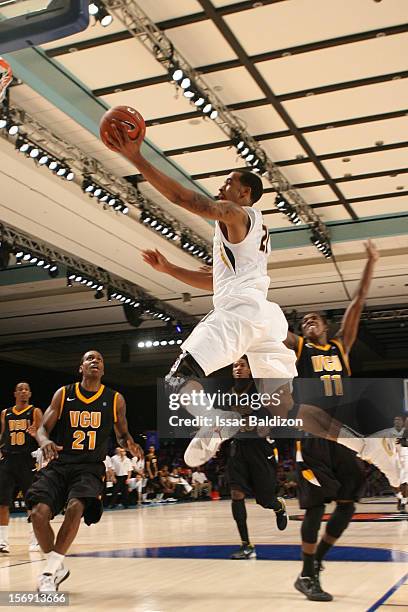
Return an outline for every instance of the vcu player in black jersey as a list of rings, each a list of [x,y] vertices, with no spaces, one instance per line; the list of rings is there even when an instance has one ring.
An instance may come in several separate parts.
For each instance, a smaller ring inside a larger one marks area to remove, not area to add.
[[[307,437],[297,443],[296,456],[300,507],[306,510],[301,530],[303,559],[302,571],[294,586],[309,599],[316,601],[332,601],[332,596],[321,589],[319,575],[322,568],[322,560],[347,527],[355,510],[354,502],[360,498],[364,484],[364,474],[361,461],[353,450],[330,440],[314,437]],[[374,245],[369,240],[366,246],[368,259],[357,292],[343,317],[339,331],[334,338],[329,339],[327,322],[319,313],[309,313],[304,316],[301,324],[303,336],[289,335],[287,344],[297,352],[298,378],[316,379],[320,400],[312,381],[313,404],[329,412],[333,410],[341,414],[341,409],[346,407],[342,389],[343,378],[350,376],[349,353],[356,339],[361,315],[369,289],[378,254]],[[336,501],[336,507],[327,523],[325,533],[317,546],[317,541],[326,502]]]
[[[238,432],[230,442],[227,470],[232,502],[232,513],[238,529],[241,540],[241,546],[239,550],[231,555],[231,559],[249,559],[256,558],[255,548],[250,542],[248,532],[245,499],[246,495],[254,495],[257,503],[265,508],[274,510],[278,529],[283,531],[287,526],[288,522],[284,500],[276,496],[277,486],[276,469],[277,449],[272,439],[258,436],[256,431]],[[244,356],[235,362],[232,369],[234,384],[229,393],[239,395],[246,394],[251,395],[256,389],[247,358]],[[240,408],[234,407],[238,412]]]
[[[82,516],[87,525],[98,522],[102,514],[102,497],[104,486],[105,467],[103,462],[106,456],[109,438],[114,427],[119,444],[140,458],[144,453],[128,431],[125,400],[120,394],[104,386],[101,381],[104,374],[104,363],[102,355],[94,349],[83,354],[79,370],[83,380],[79,383],[71,384],[61,388],[56,392],[37,432],[37,439],[46,460],[50,460],[28,492],[26,498],[27,506],[32,509],[32,519],[34,530],[41,548],[47,557],[47,565],[37,581],[39,592],[56,591],[60,583],[69,576],[69,571],[63,567],[64,557],[77,534]],[[49,521],[66,506],[64,520],[54,542],[54,534]]]
[[[14,393],[16,405],[1,412],[0,449],[0,553],[9,553],[8,531],[9,517],[9,508],[14,496],[15,491],[19,489],[25,494],[33,482],[35,463],[31,453],[38,447],[35,438],[36,431],[40,424],[42,416],[42,411],[30,404],[31,394],[30,385],[26,382],[21,382],[16,385]],[[34,540],[30,544],[30,550],[38,550],[38,546]]]

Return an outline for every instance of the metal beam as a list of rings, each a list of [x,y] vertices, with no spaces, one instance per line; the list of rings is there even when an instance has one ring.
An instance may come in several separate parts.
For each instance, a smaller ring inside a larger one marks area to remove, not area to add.
[[[386,120],[403,117],[407,115],[408,109],[402,109],[402,110],[360,117],[346,119],[300,127],[298,128],[301,133],[307,133],[319,131],[327,129],[332,129]],[[177,115],[173,115],[161,117],[146,121],[147,126],[154,126],[186,120],[197,117],[197,111],[193,111],[186,113],[181,113]],[[243,110],[271,105],[266,98],[261,99],[230,104],[225,107],[231,111]],[[293,135],[289,129],[255,136],[253,137],[257,140],[265,140],[283,137]]]
[[[352,219],[357,219],[358,217],[345,198],[343,194],[331,177],[324,166],[317,157],[309,143],[299,130],[297,126],[271,89],[256,67],[249,59],[244,49],[232,31],[222,18],[216,12],[210,0],[198,0],[206,13],[212,20],[238,57],[249,73],[263,92],[265,96],[276,111],[286,124],[308,155],[315,166],[327,181],[333,191]]]
[[[145,309],[162,310],[177,320],[184,319],[187,323],[197,320],[180,310],[162,302],[137,285],[106,271],[102,268],[73,255],[67,253],[18,230],[8,225],[2,224],[0,228],[2,239],[9,244],[16,250],[21,250],[55,263],[60,267],[63,275],[68,269],[102,284],[105,290],[110,289],[146,303],[145,307],[141,306],[141,311],[150,312]],[[33,277],[29,280],[40,280],[34,268]],[[24,273],[22,282],[26,282]]]
[[[408,77],[408,71],[401,71],[392,73],[325,85],[287,93],[276,95],[277,100],[281,102],[307,97],[314,95],[318,95],[375,84],[387,82]],[[114,93],[147,87],[168,82],[168,75],[158,75],[151,77],[112,85],[93,90],[93,94],[98,97],[110,95]],[[199,73],[206,74],[243,66],[239,60],[234,60],[209,66],[200,66],[194,69]]]
[[[371,195],[361,196],[353,198],[349,198],[348,200],[350,204],[359,203],[369,201],[374,201],[384,199],[390,199],[398,197],[404,197],[408,196],[408,190],[396,192]],[[338,201],[334,200],[335,201],[322,202],[314,204],[311,204],[312,208],[321,208],[333,206],[338,205]],[[280,211],[274,208],[262,211],[263,216],[274,214],[278,214]],[[265,193],[273,190],[265,189],[264,192]]]
[[[355,240],[362,240],[368,237],[374,238],[408,234],[408,213],[403,214],[387,215],[361,218],[357,220],[336,221],[327,223],[331,233],[331,243],[347,242]],[[287,249],[310,246],[310,241],[308,231],[302,228],[279,228],[270,230],[271,244],[272,249]]]
[[[321,161],[358,155],[373,153],[377,153],[383,151],[398,149],[408,147],[408,141],[393,143],[370,147],[348,150],[325,154],[319,154],[318,157]],[[229,140],[223,140],[217,142],[207,143],[199,145],[186,146],[182,148],[166,150],[164,152],[166,156],[174,156],[188,153],[192,153],[228,147],[232,146]],[[299,158],[277,161],[276,164],[282,167],[309,163],[310,159],[306,156]],[[255,136],[257,141],[262,141],[264,135]]]
[[[368,147],[348,150],[318,155],[319,159],[323,161],[340,158],[352,157],[355,156],[381,152],[390,150],[394,150],[408,147],[408,140],[403,142],[401,142],[379,145]],[[280,162],[275,162],[282,167],[302,164],[310,162],[309,158],[305,156],[306,157],[279,161]],[[168,150],[165,155],[169,155]]]
[[[20,79],[83,127],[99,139],[99,123],[102,116],[109,107],[105,102],[95,97],[89,89],[60,64],[45,55],[44,51],[35,47],[21,50],[5,56],[12,66],[13,72]],[[147,159],[157,167],[186,186],[202,192],[206,195],[211,195],[204,188],[194,183],[189,175],[178,165],[164,156],[160,149],[146,138],[141,148]]]
[[[291,56],[368,40],[381,36],[388,36],[408,32],[408,23],[394,26],[332,38],[276,50],[250,56],[252,63],[259,63],[287,56]],[[46,51],[50,58],[73,52],[114,43],[120,41],[129,39],[133,36],[127,31],[110,34],[72,44],[64,45]],[[157,23],[157,27],[164,31],[207,20],[208,18],[205,12],[202,12],[163,21]],[[255,8],[252,0],[214,9],[218,15],[222,16],[236,13]],[[236,60],[224,61],[224,69],[229,69],[241,64]],[[217,63],[198,69],[210,72],[216,70]],[[263,0],[262,5],[272,4],[273,0]]]
[[[408,71],[401,71],[399,72],[386,74],[337,83],[316,87],[314,87],[284,94],[277,95],[276,98],[281,102],[307,97],[314,95],[320,95],[332,92],[355,88],[407,78],[408,76]]]
[[[239,136],[249,150],[253,150],[252,159],[256,156],[257,170],[289,200],[298,217],[311,228],[318,227],[322,238],[328,239],[325,233],[325,226],[321,220],[312,210],[298,192],[292,188],[291,184],[272,160],[247,131],[243,122],[226,107],[215,92],[177,49],[170,40],[147,15],[136,2],[126,2],[126,0],[103,0],[104,5],[111,15],[121,21],[131,34],[140,41],[159,63],[167,69],[170,79],[175,66],[182,70],[184,75],[188,77],[192,83],[202,94],[209,105],[210,117],[223,133],[232,140]],[[247,166],[252,167],[249,161]]]

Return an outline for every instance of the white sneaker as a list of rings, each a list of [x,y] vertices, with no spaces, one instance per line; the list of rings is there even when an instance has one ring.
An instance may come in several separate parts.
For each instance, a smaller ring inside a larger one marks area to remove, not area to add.
[[[0,553],[9,553],[10,551],[8,542],[4,542],[0,543]]]
[[[185,452],[184,457],[185,463],[191,467],[196,467],[204,464],[215,456],[223,442],[233,437],[239,431],[239,426],[232,424],[219,427],[202,427],[191,441]],[[217,417],[225,419],[231,423],[235,420],[239,420],[240,416],[238,413],[231,411],[224,411],[216,409],[208,412],[207,416],[211,417],[216,422]]]
[[[29,552],[41,552],[41,549],[38,543],[39,542],[32,542],[30,543],[29,548]]]
[[[56,592],[57,590],[55,582],[54,577],[51,573],[43,573],[39,575],[37,585],[37,590],[39,593]]]
[[[191,467],[196,467],[204,464],[216,454],[223,441],[219,434],[213,431],[210,434],[214,437],[209,437],[208,428],[206,433],[205,431],[206,438],[199,437],[203,434],[202,430],[199,431],[189,444],[184,454],[184,460],[187,465]]]
[[[57,592],[59,588],[60,584],[67,579],[70,575],[70,570],[66,569],[63,565],[56,572],[54,577],[54,581],[56,588]]]
[[[399,458],[396,449],[395,440],[392,438],[379,438],[372,437],[368,438],[364,438],[364,445],[361,451],[358,455],[364,460],[376,466],[388,479],[391,486],[397,488],[401,483],[400,479],[401,469]]]

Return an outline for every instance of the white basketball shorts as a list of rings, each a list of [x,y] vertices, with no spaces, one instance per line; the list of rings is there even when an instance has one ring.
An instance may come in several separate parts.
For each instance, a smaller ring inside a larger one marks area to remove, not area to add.
[[[232,296],[227,307],[217,307],[212,311],[199,323],[181,346],[182,350],[187,351],[191,354],[207,375],[231,364],[243,356],[247,355],[253,379],[262,379],[271,378],[290,380],[297,375],[295,352],[287,348],[283,343],[287,336],[288,326],[286,319],[280,307],[276,304],[263,299],[256,302],[252,300],[245,301]]]

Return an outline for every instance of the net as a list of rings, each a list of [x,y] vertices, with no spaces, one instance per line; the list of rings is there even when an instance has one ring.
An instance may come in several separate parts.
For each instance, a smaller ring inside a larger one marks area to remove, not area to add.
[[[7,88],[10,84],[12,80],[13,76],[10,64],[7,61],[0,57],[0,104],[4,99],[6,94]]]

